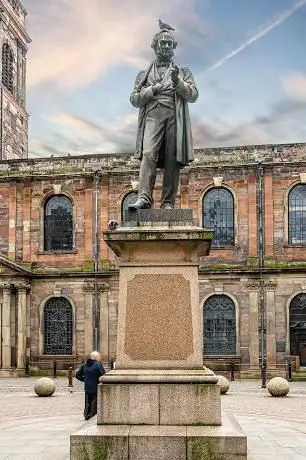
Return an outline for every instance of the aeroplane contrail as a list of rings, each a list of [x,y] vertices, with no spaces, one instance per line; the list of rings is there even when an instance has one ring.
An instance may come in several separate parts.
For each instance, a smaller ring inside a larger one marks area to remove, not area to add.
[[[218,68],[222,65],[227,61],[238,54],[253,43],[264,36],[269,32],[275,28],[283,23],[298,10],[306,4],[306,0],[300,0],[290,8],[280,12],[277,16],[270,21],[262,25],[257,33],[247,40],[241,45],[236,49],[229,53],[209,67],[205,71],[205,72],[214,70]]]

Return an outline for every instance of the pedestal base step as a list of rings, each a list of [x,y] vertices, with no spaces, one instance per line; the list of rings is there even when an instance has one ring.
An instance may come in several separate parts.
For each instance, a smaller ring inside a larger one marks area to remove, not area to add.
[[[13,370],[11,369],[0,369],[0,378],[6,378],[14,376],[13,374]]]
[[[161,384],[147,383],[116,383],[112,384],[103,382],[98,389],[98,414],[97,421],[98,425],[167,425],[172,426],[183,425],[221,425],[221,407],[220,388],[217,384],[195,383],[171,383]]]
[[[149,426],[141,425],[100,425],[84,429],[70,436],[70,460],[77,460],[247,460],[247,439],[234,417],[223,416],[223,426],[169,426],[153,425]]]

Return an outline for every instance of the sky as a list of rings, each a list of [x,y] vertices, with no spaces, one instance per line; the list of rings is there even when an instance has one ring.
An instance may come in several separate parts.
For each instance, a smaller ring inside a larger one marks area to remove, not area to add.
[[[158,18],[174,27],[178,44],[175,56],[175,62],[191,69],[199,91],[199,100],[189,105],[195,148],[277,143],[306,142],[306,59],[305,54],[306,32],[306,0],[54,0],[22,0],[28,12],[27,23],[32,42],[29,46],[27,66],[27,109],[29,113],[29,157],[39,157],[109,153],[116,152],[133,152],[135,148],[138,110],[130,105],[129,98],[137,73],[148,66],[155,56],[151,48],[152,36],[159,30]]]

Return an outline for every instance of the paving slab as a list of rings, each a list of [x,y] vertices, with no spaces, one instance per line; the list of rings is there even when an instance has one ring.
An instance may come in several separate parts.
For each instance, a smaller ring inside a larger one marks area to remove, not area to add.
[[[96,424],[96,417],[85,422],[83,418],[84,395],[82,385],[77,383],[70,393],[68,389],[66,379],[57,379],[58,388],[54,396],[47,398],[39,398],[32,392],[36,378],[22,378],[18,379],[0,379],[0,398],[1,402],[0,425],[0,460],[69,460],[69,450],[70,434],[86,428]],[[229,393],[221,397],[222,411],[234,415],[248,437],[248,460],[306,460],[306,382],[290,382],[290,392],[286,398],[272,398],[265,389],[261,389],[260,382],[237,381],[230,383]]]

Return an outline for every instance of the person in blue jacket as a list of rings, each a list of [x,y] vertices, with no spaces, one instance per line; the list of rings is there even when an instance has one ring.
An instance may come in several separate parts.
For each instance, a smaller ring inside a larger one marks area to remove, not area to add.
[[[99,379],[105,372],[103,365],[101,362],[101,356],[99,352],[95,351],[88,355],[86,360],[76,372],[76,378],[84,383],[85,396],[85,400],[84,417],[87,421],[97,413],[97,394]]]

